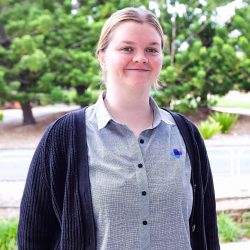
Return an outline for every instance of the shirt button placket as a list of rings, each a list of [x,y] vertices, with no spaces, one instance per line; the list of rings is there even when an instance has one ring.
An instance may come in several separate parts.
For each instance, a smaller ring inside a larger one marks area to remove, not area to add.
[[[138,166],[138,168],[142,168],[143,166],[143,164],[139,163]]]
[[[137,146],[139,151],[138,152],[138,158],[139,162],[137,164],[137,173],[138,187],[140,191],[139,193],[140,197],[140,203],[141,227],[141,234],[140,238],[141,246],[142,249],[148,249],[148,246],[150,246],[150,236],[148,224],[149,216],[149,198],[147,194],[148,194],[148,180],[146,170],[145,161],[144,163],[145,158],[146,158],[144,149],[145,145],[145,139],[144,139],[140,137],[138,140]]]
[[[139,140],[140,144],[144,144],[144,139],[141,139]]]

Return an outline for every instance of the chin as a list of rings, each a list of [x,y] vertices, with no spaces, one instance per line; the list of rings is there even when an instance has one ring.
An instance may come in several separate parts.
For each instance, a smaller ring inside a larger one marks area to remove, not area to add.
[[[141,78],[133,79],[128,79],[127,81],[128,83],[132,83],[134,85],[139,85],[146,86],[151,85],[149,81],[148,80],[150,79],[142,79],[142,76]]]
[[[131,86],[135,88],[137,88],[141,90],[146,90],[147,88],[147,90],[151,88],[152,84],[151,84],[147,82],[134,82],[129,84],[131,85]]]

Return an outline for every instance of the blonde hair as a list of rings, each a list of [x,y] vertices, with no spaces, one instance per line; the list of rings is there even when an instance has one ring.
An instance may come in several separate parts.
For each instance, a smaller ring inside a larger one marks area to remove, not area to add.
[[[164,44],[164,34],[161,26],[158,20],[154,14],[150,11],[145,9],[139,8],[135,8],[129,7],[131,8],[126,8],[119,10],[110,16],[105,23],[101,31],[101,32],[97,46],[96,53],[97,57],[101,51],[105,51],[109,44],[111,34],[114,30],[121,22],[130,21],[134,21],[141,24],[146,23],[151,25],[156,29],[159,34],[161,38],[161,47],[163,50]]]
[[[146,23],[153,26],[159,34],[161,39],[161,47],[163,50],[164,46],[164,34],[161,26],[157,18],[151,11],[141,8],[128,7],[117,11],[110,16],[106,21],[101,31],[101,32],[97,46],[96,50],[96,54],[97,58],[99,57],[99,53],[105,51],[109,44],[111,39],[111,34],[120,23],[128,21],[133,21],[141,24]],[[102,80],[105,84],[105,72],[101,72],[102,74]],[[158,82],[157,82],[152,85],[156,88],[157,88],[158,84]]]

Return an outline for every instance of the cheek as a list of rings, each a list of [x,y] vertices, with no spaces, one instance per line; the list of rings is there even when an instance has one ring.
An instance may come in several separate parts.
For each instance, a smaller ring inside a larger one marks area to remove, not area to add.
[[[108,63],[110,66],[111,70],[115,68],[117,69],[119,68],[121,69],[127,65],[129,61],[128,57],[126,55],[122,56],[124,55],[115,55],[110,57],[109,58]]]
[[[157,58],[153,60],[152,63],[155,69],[159,74],[162,68],[162,64],[163,62],[162,58]]]

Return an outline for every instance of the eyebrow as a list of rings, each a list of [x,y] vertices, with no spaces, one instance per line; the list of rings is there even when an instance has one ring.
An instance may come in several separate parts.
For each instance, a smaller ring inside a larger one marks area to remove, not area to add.
[[[124,40],[119,43],[124,43],[130,45],[135,44],[135,42],[126,40]],[[157,42],[152,42],[148,44],[151,46],[162,46]]]

